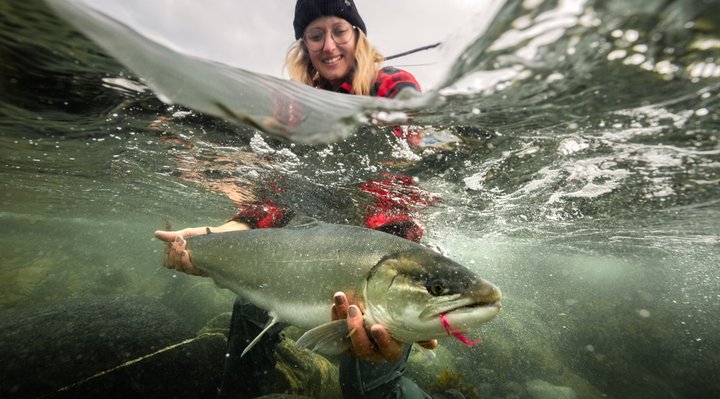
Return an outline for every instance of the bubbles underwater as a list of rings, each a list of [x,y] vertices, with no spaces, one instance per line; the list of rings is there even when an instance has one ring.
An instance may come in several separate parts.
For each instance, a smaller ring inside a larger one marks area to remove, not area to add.
[[[276,141],[254,130],[163,103],[115,61],[51,14],[39,1],[9,3],[2,6],[0,44],[3,48],[0,152],[2,156],[2,250],[0,310],[90,296],[145,295],[158,298],[198,327],[216,314],[230,310],[232,295],[193,277],[172,274],[161,267],[162,246],[150,236],[168,217],[175,227],[219,224],[234,212],[233,202],[261,197],[269,182],[280,182],[285,190],[281,199],[299,211],[328,221],[356,223],[366,200],[354,187],[385,172],[407,174],[441,200],[417,211],[426,230],[425,240],[442,246],[454,258],[501,287],[505,295],[503,313],[481,331],[483,344],[471,349],[448,340],[441,344],[456,355],[459,370],[480,370],[465,377],[478,396],[529,395],[526,382],[538,379],[573,388],[579,397],[717,397],[719,305],[720,146],[718,142],[720,7],[717,2],[648,1],[644,2],[562,0],[508,2],[486,34],[475,41],[453,67],[439,103],[412,115],[414,123],[461,139],[442,148],[411,149],[377,126],[363,126],[347,141],[319,146],[302,146]]]

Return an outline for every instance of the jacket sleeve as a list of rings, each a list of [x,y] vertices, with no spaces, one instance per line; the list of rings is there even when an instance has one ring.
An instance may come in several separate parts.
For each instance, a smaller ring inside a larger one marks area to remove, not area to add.
[[[229,219],[231,221],[237,221],[248,225],[251,229],[262,228],[271,228],[284,227],[292,218],[293,212],[286,210],[269,200],[265,200],[258,203],[253,203],[242,206],[234,216]]]
[[[409,88],[419,92],[421,91],[420,85],[412,74],[403,70],[391,67],[386,67],[379,71],[378,76],[374,85],[372,94],[378,97],[394,98],[401,90]]]
[[[360,185],[359,189],[373,197],[373,202],[366,210],[366,215],[363,220],[363,225],[368,228],[379,230],[405,238],[412,241],[419,242],[423,234],[423,229],[416,221],[415,208],[423,207],[438,201],[438,198],[416,186],[412,177],[387,173],[383,173],[381,178],[367,181]]]

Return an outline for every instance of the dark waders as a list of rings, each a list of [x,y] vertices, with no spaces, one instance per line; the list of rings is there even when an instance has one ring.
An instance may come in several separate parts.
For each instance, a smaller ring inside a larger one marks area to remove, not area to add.
[[[238,299],[234,305],[229,334],[222,385],[219,394],[219,398],[252,398],[273,393],[272,372],[275,366],[274,348],[282,340],[281,331],[287,325],[277,325],[270,329],[255,346],[240,359],[241,354],[249,342],[253,340],[266,325],[268,318],[267,313],[253,305]],[[340,382],[344,398],[376,398],[380,399],[391,398],[420,399],[431,398],[411,380],[403,376],[411,346],[407,343],[403,357],[399,361],[377,363],[359,360],[350,354],[343,355],[340,365]]]

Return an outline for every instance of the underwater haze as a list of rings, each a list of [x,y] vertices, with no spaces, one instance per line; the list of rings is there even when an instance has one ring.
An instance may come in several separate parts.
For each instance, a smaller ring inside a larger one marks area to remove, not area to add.
[[[287,142],[255,129],[160,100],[143,80],[37,0],[0,2],[0,311],[0,397],[82,397],[86,385],[116,373],[147,397],[215,397],[213,388],[222,371],[223,342],[194,346],[196,333],[218,315],[231,311],[234,295],[206,280],[163,268],[163,245],[152,236],[157,229],[221,224],[236,212],[236,204],[269,196],[299,213],[329,222],[358,224],[363,204],[373,201],[356,188],[367,181],[391,174],[411,175],[431,201],[415,210],[425,230],[425,240],[503,289],[503,312],[470,338],[482,336],[483,344],[469,348],[452,339],[441,340],[437,359],[415,359],[407,372],[428,390],[454,388],[469,398],[720,398],[720,141],[720,1],[508,0],[483,35],[472,39],[448,72],[433,101],[405,112],[439,140],[421,149],[412,148],[379,125],[347,122],[352,134],[342,141],[309,145]],[[141,379],[127,370],[171,347],[188,349],[171,362],[176,369],[146,367]],[[106,336],[120,331],[134,349],[105,351]],[[209,364],[189,380],[186,367]],[[402,66],[402,58],[387,63]]]

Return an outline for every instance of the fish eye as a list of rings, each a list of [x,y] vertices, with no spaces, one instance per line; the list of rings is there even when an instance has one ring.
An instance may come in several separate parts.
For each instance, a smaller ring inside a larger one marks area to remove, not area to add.
[[[426,287],[429,293],[434,296],[438,296],[442,295],[447,291],[446,286],[444,281],[439,279],[429,281]]]

